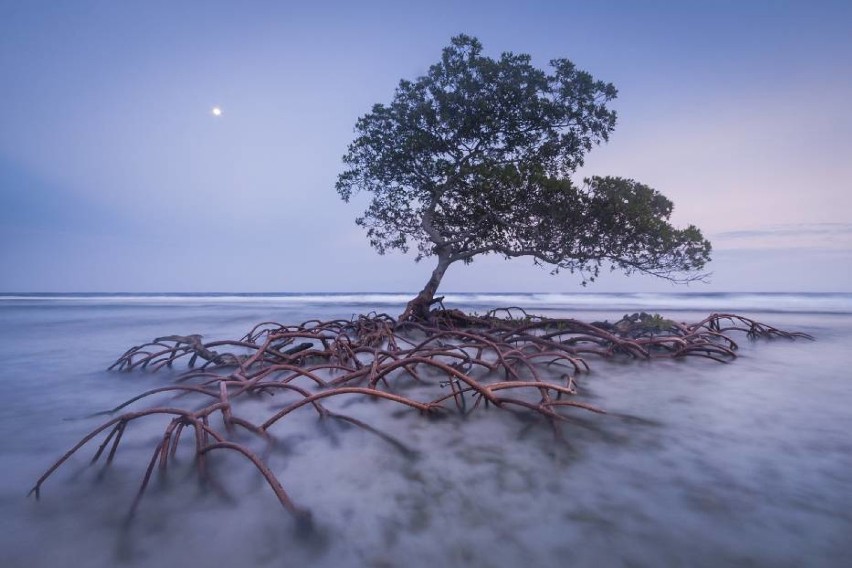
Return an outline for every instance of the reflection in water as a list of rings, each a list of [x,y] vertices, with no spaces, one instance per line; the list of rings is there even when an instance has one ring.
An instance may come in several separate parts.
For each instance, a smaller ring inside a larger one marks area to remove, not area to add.
[[[239,456],[217,455],[214,470],[228,496],[198,486],[188,445],[176,468],[152,484],[132,525],[123,522],[163,422],[136,423],[108,472],[86,466],[94,446],[47,482],[40,503],[23,496],[43,469],[99,421],[81,417],[113,406],[140,392],[168,382],[167,375],[106,373],[100,370],[131,345],[167,333],[202,333],[210,337],[237,337],[257,322],[271,318],[290,322],[315,317],[348,317],[364,307],[328,304],[307,309],[289,305],[269,314],[263,305],[149,304],[70,304],[36,308],[0,303],[0,376],[6,396],[0,410],[0,522],[0,566],[226,565],[267,566],[449,566],[679,565],[842,566],[852,552],[852,415],[848,410],[852,394],[847,378],[852,356],[844,347],[852,337],[852,317],[837,315],[762,314],[757,319],[815,334],[818,342],[743,342],[742,358],[729,366],[701,360],[621,364],[596,360],[591,374],[579,378],[583,400],[609,410],[607,416],[578,412],[573,423],[564,427],[567,444],[556,442],[548,426],[523,414],[485,412],[433,421],[381,402],[352,398],[336,402],[350,414],[399,439],[404,448],[344,423],[319,423],[309,410],[297,412],[276,427],[277,448],[270,463],[294,501],[313,510],[317,531],[302,535],[257,473]],[[285,404],[278,395],[261,403],[268,409]],[[618,318],[620,314],[583,314],[583,319]],[[679,319],[697,319],[705,314],[678,314]]]

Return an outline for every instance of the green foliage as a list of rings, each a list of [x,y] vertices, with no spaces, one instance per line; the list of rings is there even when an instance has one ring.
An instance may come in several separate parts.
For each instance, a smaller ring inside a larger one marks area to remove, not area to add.
[[[709,258],[710,246],[697,228],[675,229],[668,222],[673,203],[653,189],[629,179],[595,176],[578,187],[568,177],[582,164],[586,152],[609,137],[617,115],[606,106],[617,94],[613,85],[596,80],[564,58],[550,61],[550,74],[533,66],[529,55],[504,53],[496,60],[482,55],[482,45],[475,37],[456,36],[427,74],[412,81],[401,81],[390,104],[378,104],[356,123],[356,136],[343,159],[347,167],[335,185],[344,201],[363,191],[373,195],[370,204],[357,223],[366,228],[371,244],[382,254],[391,249],[417,248],[417,259],[437,255],[440,264],[430,283],[436,286],[450,262],[470,262],[476,255],[494,253],[507,257],[530,256],[535,262],[581,273],[585,280],[593,280],[604,263],[630,272],[642,271],[679,281],[675,274],[700,270]]]
[[[650,314],[645,311],[631,315],[625,315],[620,321],[615,324],[616,329],[621,327],[625,329],[634,328],[649,331],[659,332],[666,331],[677,325],[674,321],[663,317],[660,313]]]

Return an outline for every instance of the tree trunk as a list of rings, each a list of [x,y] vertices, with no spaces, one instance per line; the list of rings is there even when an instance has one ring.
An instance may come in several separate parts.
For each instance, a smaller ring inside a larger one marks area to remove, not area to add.
[[[421,292],[412,300],[408,303],[405,311],[400,318],[400,321],[428,321],[430,308],[434,301],[434,296],[447,269],[452,262],[449,255],[439,255],[438,260],[438,264],[433,271],[430,278]]]

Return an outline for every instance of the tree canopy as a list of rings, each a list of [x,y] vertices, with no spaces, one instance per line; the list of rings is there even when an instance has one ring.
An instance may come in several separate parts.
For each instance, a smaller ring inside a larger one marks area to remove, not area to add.
[[[443,51],[441,60],[415,81],[401,80],[390,104],[377,104],[356,122],[356,136],[343,159],[346,166],[335,187],[346,202],[358,191],[373,194],[368,209],[355,221],[366,229],[371,243],[380,253],[417,247],[417,260],[435,255],[439,263],[419,298],[430,302],[447,267],[455,261],[471,262],[476,255],[494,253],[508,257],[530,256],[538,263],[583,274],[583,282],[596,278],[602,265],[648,273],[677,281],[691,280],[709,259],[710,245],[695,226],[677,230],[668,223],[673,204],[658,191],[630,179],[593,176],[578,187],[570,178],[593,146],[607,140],[615,125],[616,114],[606,106],[617,95],[614,85],[596,80],[566,59],[553,59],[548,73],[533,66],[529,55],[504,53],[496,60],[482,54],[482,44],[475,38],[459,34]]]

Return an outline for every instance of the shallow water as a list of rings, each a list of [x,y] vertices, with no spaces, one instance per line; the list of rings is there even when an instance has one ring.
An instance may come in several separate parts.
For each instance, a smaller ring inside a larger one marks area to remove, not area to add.
[[[432,421],[389,404],[355,399],[344,402],[346,412],[392,434],[415,452],[409,455],[361,429],[321,426],[309,410],[294,413],[273,433],[281,443],[270,462],[293,500],[313,511],[317,531],[305,537],[246,461],[217,455],[216,470],[232,499],[199,488],[187,453],[174,470],[153,485],[129,528],[123,522],[163,422],[135,425],[109,471],[85,467],[96,446],[89,447],[45,484],[40,502],[25,494],[45,468],[103,419],[83,418],[169,380],[166,374],[104,372],[104,368],[128,347],[164,334],[202,333],[208,339],[240,336],[257,322],[270,319],[290,323],[314,317],[347,317],[370,309],[398,314],[400,298],[349,297],[303,303],[266,296],[247,301],[209,297],[55,298],[0,299],[0,382],[6,395],[0,409],[0,566],[172,566],[181,564],[261,566],[566,566],[846,566],[852,554],[852,386],[850,382],[852,317],[836,306],[849,300],[841,295],[827,299],[799,299],[719,299],[766,323],[815,334],[817,341],[741,341],[741,357],[729,366],[704,360],[617,363],[590,359],[593,372],[580,377],[581,400],[609,410],[607,415],[575,411],[576,422],[563,428],[567,443],[557,442],[546,423],[494,410]],[[706,315],[705,302],[659,297],[638,309],[670,308],[673,318],[692,322]],[[583,303],[581,319],[619,319],[630,300],[622,296]],[[461,306],[480,309],[480,299]]]

